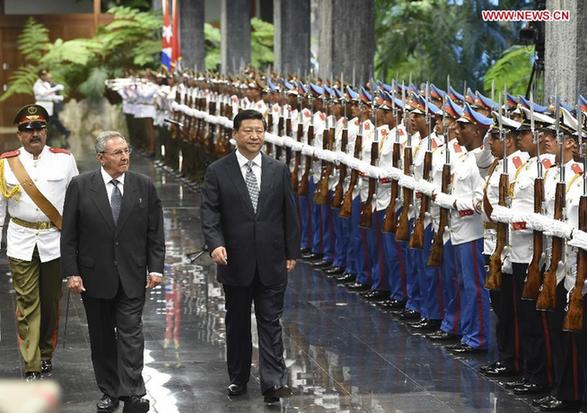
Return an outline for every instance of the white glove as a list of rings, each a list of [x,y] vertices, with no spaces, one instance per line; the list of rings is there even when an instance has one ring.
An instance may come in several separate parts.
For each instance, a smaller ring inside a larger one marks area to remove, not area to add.
[[[60,95],[55,95],[53,98],[54,101],[56,102],[60,102],[64,100],[64,96]]]
[[[552,236],[565,239],[570,239],[573,231],[574,227],[565,222],[552,219],[549,223],[548,227],[544,231],[544,235],[548,236]]]
[[[435,203],[436,203],[441,207],[447,209],[452,209],[455,202],[455,197],[451,195],[449,195],[443,192],[440,192],[436,194],[435,199]]]
[[[329,150],[325,150],[324,152],[323,150],[323,159],[328,162],[333,163],[335,163],[337,160],[337,154],[334,152]]]
[[[265,132],[265,134],[264,138],[265,142],[271,143],[275,143],[276,134],[275,136],[274,134],[267,132]]]
[[[417,181],[416,187],[416,191],[423,193],[424,195],[431,196],[438,188],[432,183],[423,179]]]
[[[457,210],[460,211],[473,211],[475,210],[474,201],[471,199],[463,199],[455,198],[455,205]]]
[[[304,144],[300,142],[294,140],[291,145],[292,151],[294,151],[298,152],[302,151]]]
[[[508,255],[503,258],[502,263],[501,272],[505,274],[513,274],[513,267]]]
[[[532,213],[528,216],[527,223],[527,227],[534,230],[539,231],[545,231],[549,226],[551,218],[545,216],[541,214]]]
[[[494,206],[491,216],[491,219],[497,222],[504,223],[509,223],[514,222],[513,219],[514,215],[512,209],[499,205]]]
[[[54,91],[63,91],[64,89],[64,85],[60,84],[55,85],[52,89]]]
[[[287,136],[282,136],[283,141],[283,145],[289,148],[291,148],[291,147],[293,140],[291,137]]]
[[[350,157],[348,166],[354,169],[360,171],[364,171],[364,168],[367,164],[356,158],[352,157]]]
[[[567,244],[584,250],[587,250],[587,232],[582,231],[577,229],[575,229],[572,235],[572,239]]]
[[[399,185],[402,187],[410,189],[414,189],[416,185],[416,181],[413,177],[404,175],[402,175],[399,180]]]
[[[385,177],[387,177],[397,181],[403,176],[403,172],[401,169],[391,166],[393,167],[386,168],[384,169]]]
[[[274,140],[274,144],[281,147],[284,146],[284,140],[282,136],[274,135],[273,136]]]
[[[301,151],[303,155],[309,156],[313,156],[315,149],[313,146],[305,144],[304,143]]]
[[[379,179],[380,175],[380,168],[376,166],[370,165],[365,168],[366,175],[370,177],[370,178]]]

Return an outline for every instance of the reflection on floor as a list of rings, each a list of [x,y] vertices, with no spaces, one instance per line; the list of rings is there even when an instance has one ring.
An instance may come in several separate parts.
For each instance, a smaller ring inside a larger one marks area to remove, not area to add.
[[[529,399],[517,399],[498,384],[479,375],[475,369],[492,355],[457,359],[425,339],[411,334],[390,316],[371,306],[302,263],[291,273],[283,321],[287,362],[290,384],[296,394],[276,408],[264,407],[258,386],[258,377],[252,377],[247,395],[232,400],[224,393],[227,382],[225,362],[222,288],[215,280],[215,269],[207,257],[192,265],[184,255],[201,248],[202,240],[199,224],[199,197],[187,185],[138,155],[134,156],[132,169],[152,176],[164,205],[167,252],[165,285],[149,292],[144,315],[144,326],[146,343],[144,375],[153,412],[167,413],[216,412],[258,412],[267,410],[293,412],[529,412]],[[63,388],[63,412],[93,412],[99,395],[92,372],[85,315],[79,297],[64,293],[62,306],[64,318],[67,299],[71,299],[67,325],[67,336],[63,337],[63,320],[59,347],[54,360],[54,378]],[[22,366],[17,353],[14,317],[14,296],[6,262],[2,260],[0,286],[0,378],[19,378]],[[96,167],[91,150],[91,141],[71,141],[82,171]]]

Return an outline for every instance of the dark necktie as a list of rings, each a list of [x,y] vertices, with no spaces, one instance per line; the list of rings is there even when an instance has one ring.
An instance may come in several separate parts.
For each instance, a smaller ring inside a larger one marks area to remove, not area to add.
[[[246,184],[255,213],[256,212],[259,194],[259,190],[257,180],[255,175],[252,169],[253,162],[249,161],[246,165],[247,170],[246,171],[246,178],[245,180]]]
[[[115,225],[117,223],[119,216],[121,207],[122,195],[120,190],[118,186],[119,182],[116,178],[110,181],[114,187],[112,193],[110,202],[114,221]]]

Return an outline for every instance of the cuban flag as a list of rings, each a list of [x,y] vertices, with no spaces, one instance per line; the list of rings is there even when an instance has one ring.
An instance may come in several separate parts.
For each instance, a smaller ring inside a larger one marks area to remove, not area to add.
[[[173,0],[172,23],[172,39],[171,44],[172,48],[171,59],[171,64],[174,68],[179,70],[181,68],[179,66],[181,58],[180,46],[179,45],[180,41],[179,34],[179,9],[178,4],[179,0]]]
[[[161,65],[166,67],[168,71],[171,71],[172,65],[173,35],[173,31],[170,18],[169,9],[169,5],[168,0],[162,0],[163,23],[162,38]]]

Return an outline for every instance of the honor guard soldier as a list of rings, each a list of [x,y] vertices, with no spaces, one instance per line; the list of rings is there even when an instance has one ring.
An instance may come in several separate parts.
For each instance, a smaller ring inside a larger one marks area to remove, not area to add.
[[[56,345],[62,280],[60,274],[60,242],[61,216],[66,189],[71,179],[79,173],[74,158],[67,150],[46,147],[48,113],[41,105],[26,105],[17,112],[14,123],[18,125],[17,136],[23,146],[19,149],[4,153],[0,157],[0,226],[4,226],[7,208],[10,216],[7,233],[7,254],[16,294],[16,314],[20,353],[24,362],[25,376],[27,381],[39,380],[42,373],[50,373],[52,369],[52,357]]]
[[[461,305],[461,319],[462,335],[461,342],[448,348],[455,353],[461,354],[486,351],[488,347],[489,313],[489,294],[484,288],[486,274],[483,255],[483,224],[481,216],[481,208],[483,181],[477,163],[477,154],[482,151],[483,139],[492,122],[489,118],[477,113],[467,103],[462,117],[458,119],[459,127],[458,140],[468,151],[456,167],[454,173],[454,182],[450,196],[440,193],[435,196],[440,206],[451,209],[451,240],[454,247],[456,268],[459,278]]]

